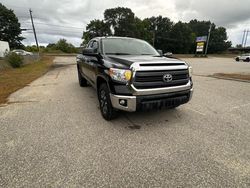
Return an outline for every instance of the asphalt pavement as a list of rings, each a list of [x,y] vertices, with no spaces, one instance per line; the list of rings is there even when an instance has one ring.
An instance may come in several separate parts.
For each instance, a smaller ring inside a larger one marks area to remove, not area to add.
[[[150,112],[122,113],[115,121],[107,122],[101,116],[95,90],[90,87],[83,88],[79,87],[74,57],[58,57],[52,70],[26,87],[16,92],[10,96],[8,105],[0,107],[0,187],[250,187],[250,83],[212,78],[206,76],[218,72],[250,72],[250,64],[242,63],[236,63],[230,58],[186,59],[194,68],[194,83],[195,91],[191,102],[176,109]]]

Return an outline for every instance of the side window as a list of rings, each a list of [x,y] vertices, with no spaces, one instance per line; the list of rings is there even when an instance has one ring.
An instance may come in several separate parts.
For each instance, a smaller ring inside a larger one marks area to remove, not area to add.
[[[93,41],[90,41],[87,46],[87,48],[93,48],[91,47],[93,42]]]
[[[98,49],[98,42],[97,41],[93,41],[91,48],[96,49]]]

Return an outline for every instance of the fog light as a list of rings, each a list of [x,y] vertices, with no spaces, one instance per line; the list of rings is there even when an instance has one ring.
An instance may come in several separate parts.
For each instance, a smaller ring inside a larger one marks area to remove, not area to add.
[[[127,100],[123,99],[120,99],[119,102],[119,104],[126,107],[127,105]]]

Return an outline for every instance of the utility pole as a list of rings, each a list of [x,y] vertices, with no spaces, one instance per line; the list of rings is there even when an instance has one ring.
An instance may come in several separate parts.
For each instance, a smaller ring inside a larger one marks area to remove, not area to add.
[[[29,9],[30,16],[33,30],[34,35],[35,39],[38,52],[39,54],[39,47],[37,38],[34,24],[33,20],[32,11],[33,10]]]
[[[245,48],[246,46],[247,40],[249,31],[248,29],[246,32],[246,34],[244,46]]]
[[[156,24],[153,32],[153,47],[155,47],[155,43],[156,35],[156,31],[158,30],[158,26]]]
[[[244,46],[244,42],[246,30],[244,30],[242,40],[242,47],[244,47],[243,44]]]
[[[153,48],[155,45],[155,31],[153,31]]]
[[[207,39],[205,53],[205,57],[207,54],[209,41],[210,39],[211,30],[212,28],[212,24],[211,23],[209,30]]]

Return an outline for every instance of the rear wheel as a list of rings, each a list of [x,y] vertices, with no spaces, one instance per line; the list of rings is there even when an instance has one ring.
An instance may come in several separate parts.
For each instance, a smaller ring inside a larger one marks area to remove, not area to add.
[[[250,62],[250,58],[246,58],[246,62]]]
[[[99,87],[98,94],[99,101],[101,113],[104,119],[109,121],[117,117],[117,112],[113,107],[110,98],[110,94],[109,89],[107,85],[107,84],[104,83]]]
[[[235,60],[238,62],[239,61],[239,57],[238,56]]]
[[[79,70],[79,68],[77,68],[78,75],[79,85],[82,87],[86,87],[87,85],[87,81],[81,74]]]

